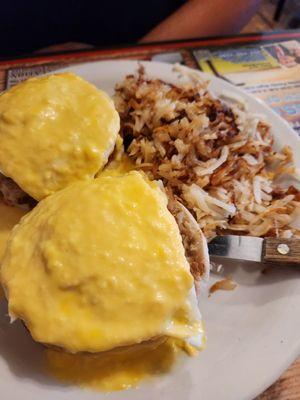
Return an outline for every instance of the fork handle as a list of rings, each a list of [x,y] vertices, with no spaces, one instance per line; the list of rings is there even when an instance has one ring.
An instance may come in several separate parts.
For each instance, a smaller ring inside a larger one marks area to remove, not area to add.
[[[278,263],[283,265],[286,264],[300,264],[300,239],[284,239],[268,237],[264,239],[263,246],[262,257],[262,261],[268,263]]]

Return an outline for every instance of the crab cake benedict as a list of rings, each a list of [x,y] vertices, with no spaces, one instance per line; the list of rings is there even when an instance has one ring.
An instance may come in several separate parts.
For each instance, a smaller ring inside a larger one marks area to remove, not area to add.
[[[119,129],[119,116],[112,101],[108,95],[80,77],[70,73],[63,73],[29,79],[17,85],[0,95],[0,171],[2,175],[0,188],[4,198],[15,192],[15,197],[22,198],[26,194],[38,201],[78,180],[91,180],[105,165],[114,147]],[[18,205],[21,201],[15,201]]]
[[[156,184],[150,181],[141,173],[135,171],[119,176],[101,176],[94,180],[77,182],[41,201],[13,230],[2,264],[1,279],[8,301],[10,317],[22,319],[35,341],[60,348],[70,353],[87,352],[95,353],[137,344],[162,337],[178,338],[198,348],[202,347],[203,329],[195,295],[194,282],[186,257],[179,230],[174,218],[168,210],[166,196]]]

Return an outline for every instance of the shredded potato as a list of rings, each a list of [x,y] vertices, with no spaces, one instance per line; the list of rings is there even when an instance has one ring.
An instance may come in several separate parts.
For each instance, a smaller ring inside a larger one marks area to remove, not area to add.
[[[237,284],[229,277],[222,280],[218,281],[211,286],[209,290],[209,295],[219,290],[226,291],[230,291],[234,290],[237,286]]]
[[[174,199],[184,205],[194,217],[208,240],[219,234],[229,233],[258,236],[300,237],[300,231],[290,225],[299,208],[300,202],[300,191],[292,186],[285,188],[278,186],[276,179],[285,174],[299,176],[299,171],[294,167],[291,149],[285,146],[279,153],[273,150],[273,138],[269,125],[257,116],[248,112],[244,104],[236,101],[228,104],[213,96],[208,90],[207,83],[194,74],[189,82],[176,86],[157,79],[149,79],[141,67],[138,74],[128,76],[115,88],[115,104],[121,118],[121,134],[124,140],[125,149],[137,168],[143,170],[152,180],[161,180],[171,203]]]

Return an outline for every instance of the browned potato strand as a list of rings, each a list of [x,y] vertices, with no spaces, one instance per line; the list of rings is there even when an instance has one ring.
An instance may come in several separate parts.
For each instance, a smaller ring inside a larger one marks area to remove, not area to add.
[[[124,81],[116,86],[115,103],[121,118],[121,134],[124,139],[125,149],[138,168],[144,170],[151,179],[161,180],[171,200],[176,200],[183,204],[192,214],[208,239],[212,238],[217,232],[231,232],[256,236],[278,236],[285,237],[300,236],[299,231],[290,225],[300,205],[300,192],[292,186],[286,189],[276,185],[275,180],[284,174],[298,175],[293,163],[292,153],[289,147],[285,147],[279,152],[273,151],[273,137],[268,124],[246,110],[243,103],[237,102],[226,103],[216,98],[208,91],[207,83],[194,76],[186,83],[175,86],[157,79],[148,79],[142,68],[136,76],[127,76]]]

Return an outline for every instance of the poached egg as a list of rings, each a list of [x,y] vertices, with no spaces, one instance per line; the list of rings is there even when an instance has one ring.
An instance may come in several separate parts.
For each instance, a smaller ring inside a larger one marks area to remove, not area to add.
[[[90,83],[72,73],[63,73],[29,79],[17,85],[0,95],[0,172],[5,176],[12,179],[23,191],[38,201],[78,180],[91,180],[105,165],[110,154],[113,150],[120,126],[119,116],[110,97]]]
[[[96,353],[138,344],[162,337],[169,337],[182,340],[197,348],[202,348],[204,336],[202,323],[197,304],[194,287],[194,279],[190,272],[178,227],[174,218],[167,208],[167,198],[158,186],[136,170],[126,174],[117,176],[100,176],[94,180],[77,182],[41,201],[13,230],[1,267],[1,279],[8,301],[10,317],[22,319],[35,341],[60,348],[71,353],[85,352]]]

